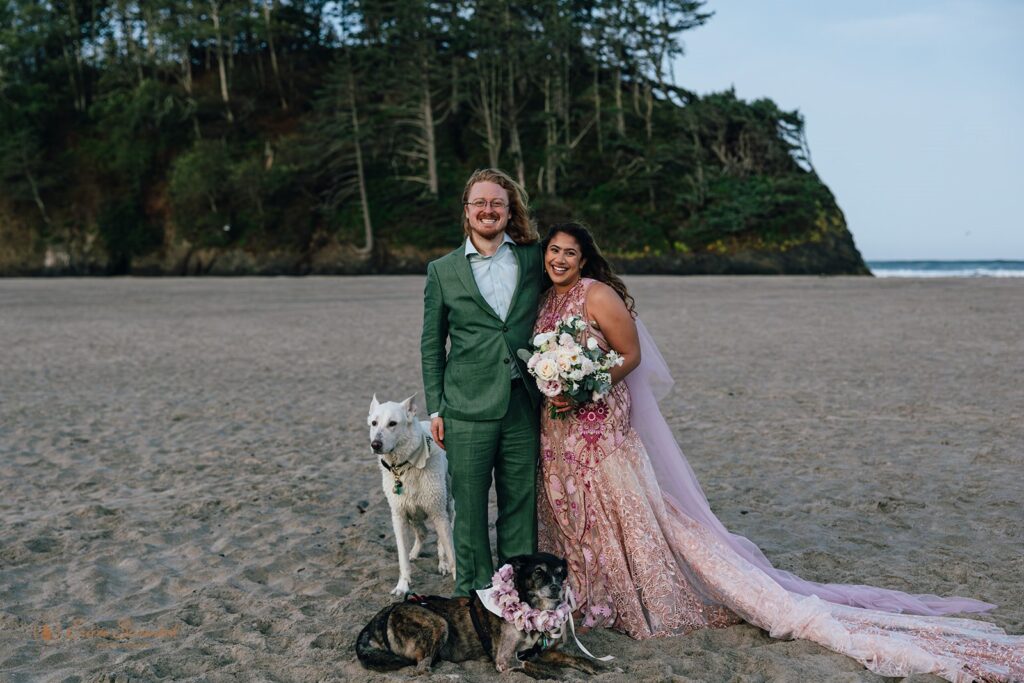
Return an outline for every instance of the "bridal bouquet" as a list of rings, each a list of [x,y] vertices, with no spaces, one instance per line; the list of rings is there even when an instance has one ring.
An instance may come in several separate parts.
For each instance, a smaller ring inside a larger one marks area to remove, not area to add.
[[[541,392],[548,397],[562,396],[574,404],[601,400],[611,388],[611,368],[623,364],[623,358],[613,350],[606,353],[598,345],[596,339],[590,337],[584,346],[579,340],[586,327],[586,322],[579,316],[569,316],[558,321],[555,329],[537,334],[532,341],[533,351],[522,349],[517,353],[527,364],[528,371],[534,377]],[[548,407],[551,418],[564,418],[568,412],[557,412],[553,404]]]

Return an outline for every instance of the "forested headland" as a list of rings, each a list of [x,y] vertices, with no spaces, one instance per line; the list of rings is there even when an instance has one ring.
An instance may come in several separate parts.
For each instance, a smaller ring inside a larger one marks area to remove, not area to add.
[[[771,100],[741,101],[730,91],[699,97],[685,88],[685,74],[674,73],[686,33],[714,18],[706,3],[677,0],[537,0],[531,3],[406,0],[348,2],[253,0],[3,0],[0,14],[0,274],[268,274],[422,272],[426,262],[460,242],[461,187],[474,168],[502,167],[527,187],[540,228],[567,217],[589,222],[605,249],[626,272],[725,273],[868,273],[832,194],[814,170],[800,112],[780,110]]]

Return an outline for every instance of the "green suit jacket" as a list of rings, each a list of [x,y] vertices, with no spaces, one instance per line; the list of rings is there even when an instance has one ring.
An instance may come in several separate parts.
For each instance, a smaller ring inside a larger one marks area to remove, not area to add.
[[[508,407],[510,392],[510,364],[516,362],[535,406],[539,404],[539,391],[516,351],[530,348],[540,292],[542,267],[540,245],[512,245],[519,266],[518,283],[505,321],[501,320],[481,295],[463,246],[428,264],[424,300],[424,316],[421,343],[422,370],[427,412],[465,420],[494,420],[503,418]],[[447,357],[444,348],[449,337],[451,344]]]

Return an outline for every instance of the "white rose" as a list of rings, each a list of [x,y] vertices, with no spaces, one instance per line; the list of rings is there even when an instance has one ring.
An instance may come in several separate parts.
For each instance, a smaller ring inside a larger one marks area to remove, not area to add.
[[[582,319],[578,319],[575,321],[575,325],[576,329],[581,331],[585,329],[587,325],[585,321]]]
[[[580,369],[574,369],[569,374],[569,378],[575,382],[582,380],[584,376],[584,372]]]
[[[592,374],[596,370],[594,363],[590,359],[586,357],[582,357],[580,361],[580,369],[584,376]]]
[[[530,357],[527,363],[527,368],[532,371],[538,362],[542,357],[540,354],[535,354]]]
[[[543,356],[538,360],[533,369],[534,374],[540,379],[545,381],[549,381],[557,379],[559,372],[559,365],[555,360],[547,356]]]
[[[562,333],[558,339],[558,344],[562,347],[570,347],[574,345],[575,341],[572,336],[567,333]]]
[[[557,363],[559,371],[565,373],[569,373],[572,369],[573,362],[572,358],[574,354],[564,349],[560,348],[556,355]]]
[[[595,337],[590,337],[587,341],[587,348],[592,351],[597,350],[599,345]]]
[[[547,332],[545,333],[540,333],[535,336],[533,340],[533,345],[538,348],[542,346],[552,339],[556,334],[552,332]]]

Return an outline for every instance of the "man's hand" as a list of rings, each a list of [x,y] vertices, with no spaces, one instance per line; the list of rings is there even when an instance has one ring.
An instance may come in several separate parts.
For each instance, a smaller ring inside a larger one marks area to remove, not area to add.
[[[439,416],[432,418],[430,428],[431,436],[435,442],[443,449],[445,448],[444,443],[444,423],[442,417]]]

